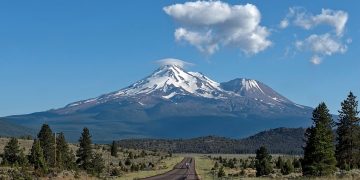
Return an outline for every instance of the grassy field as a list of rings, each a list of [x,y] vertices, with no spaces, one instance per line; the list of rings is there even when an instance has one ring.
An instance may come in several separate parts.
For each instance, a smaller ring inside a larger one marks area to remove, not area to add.
[[[220,156],[224,159],[230,159],[234,158],[241,159],[255,158],[255,154],[175,154],[171,157],[167,156],[169,154],[165,153],[146,151],[146,156],[138,156],[144,152],[142,150],[126,149],[122,149],[118,153],[118,157],[110,156],[109,147],[108,145],[94,145],[94,152],[102,154],[106,166],[105,170],[107,175],[103,176],[103,178],[108,177],[107,171],[110,171],[114,168],[119,168],[119,162],[124,163],[129,156],[130,152],[138,157],[131,159],[132,163],[137,164],[152,162],[155,166],[152,168],[144,170],[129,172],[131,171],[123,171],[119,177],[111,177],[111,179],[131,180],[154,176],[172,170],[174,166],[178,163],[185,157],[194,157],[195,159],[196,171],[202,180],[208,180],[217,179],[217,173],[211,170]],[[286,176],[278,175],[278,170],[273,174],[267,177],[255,178],[255,170],[251,168],[247,168],[242,170],[238,163],[235,168],[224,167],[226,175],[223,179],[267,179],[306,179],[323,180],[328,179],[332,180],[339,179],[360,179],[360,170],[354,170],[347,172],[342,172],[338,171],[335,176],[327,177],[315,178],[301,177],[301,172],[296,172]],[[33,141],[31,140],[27,140],[19,139],[19,145],[21,149],[25,149],[26,154],[30,151]],[[59,173],[58,176],[52,179],[74,179],[75,172],[65,172],[67,171]],[[8,138],[0,138],[0,154],[2,154],[5,146],[9,140]],[[88,175],[84,172],[79,172],[78,177],[81,179],[99,179]],[[0,174],[7,174],[7,171],[13,169],[9,167],[0,167]],[[272,155],[274,161],[278,156],[282,156],[285,158],[300,158],[297,156],[287,156],[274,154],[276,155]],[[245,171],[246,176],[240,177],[232,177],[232,174],[238,175],[241,171]],[[75,144],[69,144],[70,148],[76,151],[79,147]],[[47,178],[39,178],[43,180]]]
[[[195,158],[195,163],[196,171],[200,178],[205,180],[206,179],[213,179],[214,175],[211,173],[211,169],[214,165],[214,162],[210,159],[203,155],[194,155],[196,156],[191,156]]]
[[[93,151],[102,155],[106,167],[104,171],[105,175],[106,174],[114,169],[119,167],[119,162],[124,163],[128,157],[130,151],[135,157],[130,160],[134,164],[148,164],[151,162],[155,166],[152,168],[148,168],[147,170],[137,171],[132,171],[122,172],[119,179],[123,179],[130,180],[148,177],[164,173],[171,170],[176,164],[180,162],[183,158],[182,156],[176,156],[168,157],[168,153],[160,152],[155,153],[150,151],[137,150],[131,149],[121,149],[118,153],[118,157],[114,157],[110,155],[109,149],[108,145],[93,145]],[[33,140],[18,139],[20,149],[25,149],[25,154],[29,154],[31,148],[33,143]],[[74,179],[74,172],[61,172],[58,177],[54,177],[53,179]],[[10,139],[8,138],[0,138],[0,154],[4,153],[4,148]],[[78,176],[82,179],[96,179],[96,177],[92,177],[84,172],[79,172]],[[7,167],[0,167],[0,180],[2,175],[6,175],[9,168]],[[69,146],[75,153],[78,148],[78,144],[69,144]],[[144,156],[140,156],[143,151],[147,154]],[[0,164],[2,160],[0,156]],[[116,179],[113,176],[112,179]],[[129,166],[126,167],[129,168]]]
[[[118,179],[125,180],[130,180],[137,179],[154,176],[160,174],[162,174],[173,169],[174,166],[180,162],[184,158],[181,156],[173,156],[173,157],[162,160],[161,161],[155,168],[157,170],[145,171],[141,171],[124,174],[124,175],[118,178]]]

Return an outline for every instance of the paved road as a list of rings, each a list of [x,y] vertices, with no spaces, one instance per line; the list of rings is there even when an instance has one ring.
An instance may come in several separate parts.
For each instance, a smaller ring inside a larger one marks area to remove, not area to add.
[[[160,175],[147,178],[143,179],[146,180],[199,180],[198,176],[196,175],[195,166],[195,162],[194,158],[186,157],[178,164],[174,167],[174,169],[166,173]],[[186,163],[189,163],[189,168],[186,167]]]

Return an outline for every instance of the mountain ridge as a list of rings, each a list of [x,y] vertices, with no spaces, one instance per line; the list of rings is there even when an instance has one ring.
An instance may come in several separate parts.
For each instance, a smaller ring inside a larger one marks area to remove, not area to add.
[[[307,126],[311,117],[312,108],[299,105],[289,100],[260,81],[243,78],[238,78],[227,82],[219,83],[198,72],[186,72],[182,66],[167,64],[160,67],[147,77],[119,90],[104,94],[97,97],[71,103],[62,108],[30,114],[5,117],[6,120],[28,127],[36,129],[43,123],[49,123],[57,132],[64,131],[69,134],[67,138],[74,139],[82,128],[86,126],[92,130],[97,137],[95,141],[99,140],[110,141],[117,138],[140,137],[169,137],[169,138],[198,136],[212,134],[229,137],[239,137],[248,135],[267,128],[274,128],[282,126],[289,127]]]
[[[305,128],[285,128],[281,127],[260,132],[245,138],[237,139],[224,137],[212,136],[197,137],[188,139],[126,139],[117,141],[118,145],[122,148],[154,150],[176,153],[205,153],[246,154],[255,154],[255,151],[261,146],[266,146],[271,153],[282,154],[291,154],[296,155],[304,153],[302,148],[305,131]]]

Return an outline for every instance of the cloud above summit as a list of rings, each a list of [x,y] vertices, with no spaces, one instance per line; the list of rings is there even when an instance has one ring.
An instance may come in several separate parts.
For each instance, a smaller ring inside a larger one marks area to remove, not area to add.
[[[251,4],[241,5],[231,5],[227,3],[219,1],[195,1],[193,2],[186,2],[182,4],[176,4],[165,7],[163,9],[165,13],[172,17],[180,26],[175,30],[174,35],[177,42],[185,42],[194,47],[204,54],[210,55],[225,47],[232,47],[240,49],[244,53],[248,55],[254,55],[268,48],[273,43],[268,39],[270,32],[268,28],[260,25],[261,19],[261,14],[259,10],[256,6]]]
[[[161,59],[156,61],[156,63],[160,65],[160,66],[173,65],[178,66],[183,68],[187,66],[192,66],[195,64],[187,62],[179,59],[171,58],[164,58],[166,59]]]

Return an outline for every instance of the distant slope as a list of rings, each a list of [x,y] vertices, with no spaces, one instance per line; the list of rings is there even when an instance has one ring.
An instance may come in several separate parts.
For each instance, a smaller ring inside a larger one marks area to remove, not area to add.
[[[93,141],[97,143],[109,143],[115,139],[134,138],[189,138],[206,136],[210,134],[223,137],[242,138],[270,128],[286,127],[290,128],[299,127],[308,127],[310,124],[312,108],[300,105],[288,99],[260,81],[244,78],[238,78],[227,82],[219,83],[198,72],[189,72],[177,65],[163,65],[148,76],[124,88],[92,98],[71,103],[62,108],[36,113],[4,117],[7,121],[34,129],[40,128],[43,123],[49,124],[54,132],[64,132],[67,139],[72,142],[77,141],[83,128],[88,127],[93,136]]]
[[[11,137],[16,136],[16,137],[21,136],[32,135],[32,137],[35,133],[35,131],[29,128],[24,127],[16,124],[14,124],[5,120],[0,119],[0,136]]]
[[[247,138],[241,139],[234,139],[214,136],[210,136],[188,139],[177,139],[173,140],[161,139],[130,139],[118,141],[120,147],[153,150],[170,151],[174,153],[237,153],[241,154],[250,153],[255,153],[256,149],[263,145],[267,147],[271,153],[294,154],[302,154],[303,150],[302,149],[303,141],[305,130],[304,128],[277,128],[261,132]]]

